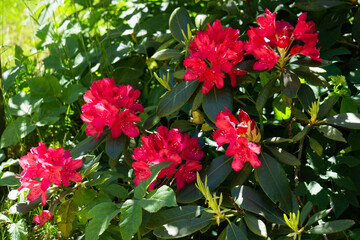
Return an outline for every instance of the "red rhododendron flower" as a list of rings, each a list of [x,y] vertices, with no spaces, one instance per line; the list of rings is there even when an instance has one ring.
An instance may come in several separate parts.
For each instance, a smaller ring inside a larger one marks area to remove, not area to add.
[[[257,144],[260,140],[261,136],[254,120],[251,120],[248,114],[241,109],[239,115],[239,121],[229,110],[218,113],[215,118],[215,124],[219,129],[214,132],[213,137],[217,143],[219,147],[223,146],[225,144],[229,143],[229,145],[225,152],[226,156],[234,156],[234,159],[232,163],[232,166],[235,171],[238,171],[244,166],[245,162],[249,162],[254,168],[259,167],[261,163],[257,156],[260,152],[261,148]]]
[[[116,86],[114,79],[108,79],[104,79],[93,82],[89,90],[85,92],[84,97],[86,104],[81,107],[82,111],[81,118],[87,125],[85,131],[88,136],[92,136],[97,135],[96,140],[102,132],[104,127],[108,126],[112,133],[113,138],[117,138],[123,133],[130,137],[136,137],[139,135],[139,131],[135,124],[140,121],[140,117],[135,114],[137,112],[143,112],[144,108],[139,104],[137,100],[140,95],[140,90],[135,90],[129,85]]]
[[[254,64],[253,68],[256,70],[262,71],[266,69],[271,70],[277,63],[281,69],[284,67],[290,58],[297,54],[308,56],[317,61],[321,61],[319,51],[316,47],[318,40],[318,33],[315,33],[315,25],[312,21],[308,22],[305,22],[307,16],[305,12],[299,16],[297,25],[294,27],[289,23],[283,20],[279,21],[276,21],[276,13],[272,13],[266,8],[266,13],[262,16],[258,17],[257,21],[259,28],[250,27],[247,33],[248,33],[249,41],[245,44],[244,48],[248,54],[252,54],[256,58],[260,60]],[[299,40],[303,43],[300,45],[293,45],[294,40]],[[278,52],[274,52],[276,48]]]
[[[143,135],[141,138],[142,142],[142,146],[135,149],[132,156],[135,161],[132,165],[134,169],[135,178],[133,182],[137,185],[144,179],[148,179],[151,175],[149,168],[154,165],[167,161],[172,162],[170,166],[161,170],[157,177],[158,179],[174,177],[176,181],[178,190],[180,190],[185,184],[193,181],[196,176],[195,171],[201,170],[202,166],[200,165],[200,161],[203,156],[203,151],[201,151],[197,138],[191,138],[188,134],[179,132],[179,129],[168,129],[161,125],[158,129],[156,134],[151,134],[148,136]],[[156,180],[149,186],[149,191],[151,191],[155,185]]]
[[[41,213],[41,215],[37,215],[33,217],[33,220],[34,222],[40,224],[33,229],[36,230],[37,230],[42,226],[48,221],[49,222],[52,220],[53,216],[48,210],[43,210]]]
[[[204,83],[201,91],[205,94],[212,89],[215,84],[218,89],[223,88],[225,73],[228,73],[230,77],[232,86],[236,86],[236,75],[243,75],[247,72],[232,69],[235,65],[242,61],[244,53],[243,52],[243,42],[237,40],[239,36],[239,30],[236,30],[230,27],[222,28],[220,20],[216,20],[211,27],[210,23],[205,31],[205,32],[198,31],[192,42],[191,40],[189,49],[192,54],[184,60],[184,65],[187,69],[184,78],[188,81],[197,80]]]
[[[41,196],[42,205],[46,205],[46,193],[48,189],[52,184],[57,185],[61,185],[62,182],[64,186],[69,186],[69,180],[76,182],[82,182],[81,174],[74,170],[81,168],[82,164],[82,160],[73,160],[69,151],[62,148],[53,149],[55,148],[46,149],[45,145],[41,141],[38,147],[32,148],[28,154],[19,159],[19,164],[23,170],[20,176],[21,185],[18,189],[19,192],[23,188],[27,188],[31,189],[27,197],[28,201],[33,201]]]

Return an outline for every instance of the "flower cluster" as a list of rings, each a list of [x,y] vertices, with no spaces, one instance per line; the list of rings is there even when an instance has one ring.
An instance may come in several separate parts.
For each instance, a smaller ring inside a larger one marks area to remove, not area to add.
[[[249,162],[254,168],[259,167],[261,163],[256,155],[260,154],[261,148],[256,144],[261,140],[261,135],[257,126],[254,120],[251,120],[248,114],[241,109],[239,115],[239,121],[229,110],[218,113],[215,118],[215,124],[219,129],[214,132],[213,137],[217,143],[219,147],[223,146],[225,144],[230,143],[225,153],[228,156],[234,156],[234,159],[232,163],[232,167],[235,171],[239,171],[244,166],[245,162]]]
[[[201,91],[206,94],[215,86],[220,89],[224,87],[224,73],[228,73],[230,77],[232,86],[236,87],[236,75],[243,75],[247,72],[232,69],[235,65],[242,61],[244,55],[243,50],[243,42],[237,40],[240,32],[230,27],[222,28],[220,20],[216,20],[211,27],[210,23],[205,31],[206,32],[198,31],[192,42],[191,40],[189,49],[192,54],[184,60],[184,65],[187,69],[184,78],[188,81],[197,80],[204,83]]]
[[[102,132],[105,126],[108,126],[111,130],[113,138],[117,138],[123,133],[130,137],[137,137],[139,134],[139,130],[135,124],[140,121],[140,117],[135,114],[137,112],[143,112],[144,110],[143,106],[136,101],[140,95],[140,90],[135,90],[129,85],[116,86],[114,80],[115,79],[104,79],[93,82],[89,90],[85,92],[84,99],[86,103],[81,109],[82,110],[81,119],[88,124],[85,130],[88,136],[93,136],[97,134],[96,140]]]
[[[32,148],[28,154],[19,159],[19,164],[23,170],[20,176],[20,181],[21,185],[18,189],[19,192],[23,188],[27,188],[31,189],[26,198],[30,201],[35,201],[40,195],[42,204],[44,207],[47,198],[46,193],[49,187],[53,184],[58,185],[62,182],[64,186],[70,186],[69,181],[80,182],[82,181],[82,177],[79,172],[74,171],[82,166],[82,160],[79,159],[73,160],[69,151],[62,148],[50,148],[47,150],[44,144],[40,142],[38,147]]]
[[[250,27],[247,33],[250,40],[245,44],[244,48],[247,54],[251,54],[259,60],[254,64],[253,68],[256,70],[262,71],[266,69],[271,70],[277,62],[280,68],[283,68],[288,60],[292,57],[297,54],[308,56],[315,60],[320,61],[319,55],[320,57],[319,51],[316,47],[318,40],[318,33],[315,33],[315,24],[311,21],[306,23],[307,14],[303,13],[298,17],[298,21],[295,28],[289,23],[283,20],[279,21],[275,21],[276,13],[271,13],[267,8],[266,11],[265,16],[261,16],[257,18],[257,22],[260,27],[256,28]],[[275,53],[274,48],[279,51]],[[301,44],[296,43],[301,41]]]
[[[132,165],[136,176],[133,182],[137,185],[144,179],[150,178],[151,173],[149,168],[154,165],[167,161],[171,161],[172,162],[170,166],[160,171],[157,179],[168,178],[174,175],[178,191],[187,183],[190,183],[196,179],[196,175],[195,171],[198,171],[202,169],[202,165],[200,165],[200,160],[203,156],[203,151],[201,151],[197,138],[190,138],[188,134],[182,133],[177,129],[168,130],[165,126],[160,126],[158,129],[156,134],[151,134],[148,136],[143,135],[141,138],[142,142],[142,146],[135,149],[132,156],[135,161]],[[155,180],[148,189],[152,190],[156,182]],[[180,164],[179,168],[176,167]]]
[[[53,216],[48,210],[43,210],[41,213],[41,215],[37,215],[33,217],[33,220],[34,222],[40,224],[33,229],[36,230],[37,230],[42,226],[48,221],[50,222],[52,220]]]

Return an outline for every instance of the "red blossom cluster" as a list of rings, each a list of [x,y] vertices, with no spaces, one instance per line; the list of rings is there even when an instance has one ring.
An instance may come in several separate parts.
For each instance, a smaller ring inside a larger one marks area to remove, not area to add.
[[[180,190],[186,183],[190,183],[196,179],[196,175],[195,171],[199,171],[203,168],[199,161],[203,156],[203,151],[201,151],[197,138],[190,138],[188,134],[179,132],[179,129],[174,129],[168,130],[165,126],[160,126],[158,129],[156,134],[150,134],[150,136],[141,135],[142,146],[135,149],[132,156],[135,161],[132,165],[136,176],[133,182],[137,185],[144,179],[148,179],[151,175],[149,168],[154,165],[167,161],[172,161],[171,165],[165,169],[161,170],[157,178],[161,179],[165,177],[169,178],[174,175],[176,181],[177,189]],[[156,180],[150,185],[149,190],[151,191],[154,187]],[[180,164],[179,168],[176,167]]]
[[[243,50],[243,42],[237,40],[240,32],[230,27],[222,28],[220,20],[216,20],[211,27],[210,23],[205,31],[206,32],[198,31],[192,42],[191,40],[189,49],[192,54],[184,60],[184,65],[188,70],[185,74],[184,78],[188,81],[197,80],[204,83],[201,91],[206,94],[212,89],[215,84],[218,89],[223,88],[224,84],[225,73],[228,73],[230,77],[232,86],[236,87],[236,75],[243,75],[247,73],[245,72],[233,69],[234,65],[242,61],[244,55]]]
[[[41,215],[37,215],[33,217],[33,220],[34,222],[40,224],[33,229],[36,230],[37,230],[42,226],[48,221],[50,222],[52,220],[53,216],[48,210],[43,210],[41,213]]]
[[[261,140],[261,135],[257,126],[254,120],[251,120],[248,114],[241,109],[239,115],[239,121],[229,110],[218,113],[215,118],[215,124],[219,129],[214,132],[213,137],[217,143],[219,147],[223,146],[225,144],[230,143],[225,153],[228,156],[234,156],[234,159],[232,163],[232,167],[235,171],[239,171],[244,166],[245,162],[249,162],[254,168],[259,167],[261,164],[257,156],[260,154],[261,148],[256,144]]]
[[[143,106],[136,101],[140,95],[140,90],[135,90],[129,85],[124,85],[116,86],[114,79],[110,79],[104,78],[104,79],[93,82],[90,88],[83,97],[86,103],[81,109],[82,111],[81,118],[85,123],[90,124],[86,127],[85,131],[88,136],[93,136],[97,134],[96,140],[102,132],[105,126],[108,126],[112,133],[112,137],[115,138],[119,137],[123,133],[130,137],[137,137],[139,134],[139,130],[135,124],[140,121],[140,117],[135,114],[137,112],[143,112],[144,110]]]
[[[23,188],[27,188],[31,189],[26,198],[30,201],[35,201],[40,195],[42,205],[45,206],[47,197],[46,193],[49,187],[53,184],[58,185],[62,182],[64,186],[70,186],[69,181],[80,182],[82,181],[82,177],[79,172],[74,171],[82,166],[82,160],[79,159],[73,160],[69,151],[62,148],[53,149],[55,148],[46,149],[45,145],[41,141],[38,147],[31,148],[29,153],[19,159],[19,164],[23,170],[20,176],[20,181],[21,185],[18,189],[19,192]]]
[[[257,22],[260,27],[256,28],[250,27],[247,33],[250,40],[245,44],[244,48],[247,54],[251,54],[259,60],[254,64],[253,68],[256,70],[262,71],[266,69],[271,70],[277,62],[282,69],[288,60],[292,57],[297,54],[308,56],[317,61],[321,61],[319,51],[316,47],[318,40],[318,33],[315,33],[315,24],[311,21],[306,23],[307,14],[303,13],[298,17],[298,21],[295,28],[289,23],[283,20],[279,21],[276,21],[276,13],[271,13],[267,8],[266,11],[265,16],[261,16],[257,18]],[[297,40],[302,43],[293,42]],[[276,48],[278,52],[274,52]]]

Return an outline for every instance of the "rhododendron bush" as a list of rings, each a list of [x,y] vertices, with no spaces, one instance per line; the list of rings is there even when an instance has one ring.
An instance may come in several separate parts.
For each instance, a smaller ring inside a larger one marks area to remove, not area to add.
[[[347,47],[359,52],[359,12],[345,23],[330,17],[328,12],[335,16],[337,5],[351,13],[349,5],[359,7],[358,3],[349,1],[346,6],[334,0],[329,6],[320,1],[297,1],[291,6],[260,1],[188,1],[182,6],[167,2],[124,3],[120,1],[88,6],[80,1],[73,6],[76,10],[58,26],[45,21],[48,16],[39,8],[37,14],[44,25],[38,33],[40,40],[39,49],[49,49],[49,54],[42,60],[46,70],[41,75],[20,83],[11,83],[8,76],[19,70],[6,71],[5,88],[16,92],[7,96],[7,126],[3,131],[0,144],[9,159],[0,164],[0,170],[12,168],[0,175],[0,186],[10,185],[8,197],[11,205],[0,217],[0,223],[8,224],[7,231],[13,239],[12,229],[17,223],[23,227],[17,238],[24,239],[27,230],[31,239],[189,239],[355,239],[360,237],[359,179],[360,163],[358,136],[360,126],[359,101],[359,60],[347,60],[343,55],[353,54]],[[351,42],[348,32],[329,45],[331,35],[350,27],[344,23],[354,26]],[[28,220],[15,222],[6,215],[25,216]],[[50,2],[45,8],[60,11],[61,7]],[[102,25],[108,19],[105,35]],[[322,9],[314,9],[313,4]]]

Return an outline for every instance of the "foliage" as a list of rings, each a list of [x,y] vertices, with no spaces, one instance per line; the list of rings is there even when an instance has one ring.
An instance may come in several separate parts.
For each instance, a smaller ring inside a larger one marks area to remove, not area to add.
[[[0,148],[0,190],[3,196],[0,215],[1,239],[51,239],[58,238],[105,239],[169,239],[186,237],[196,239],[358,239],[360,235],[359,216],[360,211],[359,196],[360,147],[358,137],[360,126],[359,103],[360,77],[360,4],[355,1],[301,1],[284,0],[274,1],[120,1],[46,0],[30,11],[37,26],[35,34],[38,40],[35,47],[39,58],[26,54],[18,45],[15,49],[15,62],[2,68],[0,110]],[[69,150],[73,159],[82,159],[83,164],[79,171],[84,181],[69,186],[59,185],[50,189],[47,205],[44,209],[38,204],[42,200],[26,201],[28,190],[17,191],[20,184],[14,176],[22,171],[17,160],[40,142]],[[84,123],[84,105],[93,102],[82,97],[97,80],[113,77],[115,85],[130,85],[141,94],[136,103],[142,104],[144,111],[136,111],[141,120],[132,122],[133,134],[111,134],[113,121],[105,122],[97,133],[89,134],[89,125]],[[310,41],[300,35],[284,36],[273,48],[270,36],[267,41],[255,40],[254,35],[267,29],[256,19],[263,15],[285,20],[296,29],[297,24],[305,24]],[[201,36],[221,36],[216,42],[216,49],[237,50],[236,54],[220,56],[200,55]],[[189,140],[197,142],[191,146],[204,153],[201,160],[195,159],[200,168],[181,168],[191,163],[184,152],[195,155],[190,148],[183,152],[174,150],[177,142],[186,147]],[[134,167],[134,156],[141,153],[140,149],[146,149],[149,159],[157,154],[167,160],[159,163],[148,159],[146,170]],[[257,51],[265,48],[279,52],[269,52],[274,58],[261,58]],[[180,169],[184,170],[184,187],[175,187]],[[177,170],[170,171],[174,157],[184,164]],[[160,126],[182,132],[160,133]],[[41,221],[46,208],[54,217]],[[34,216],[41,222],[35,230]],[[142,181],[134,181],[135,176]]]

